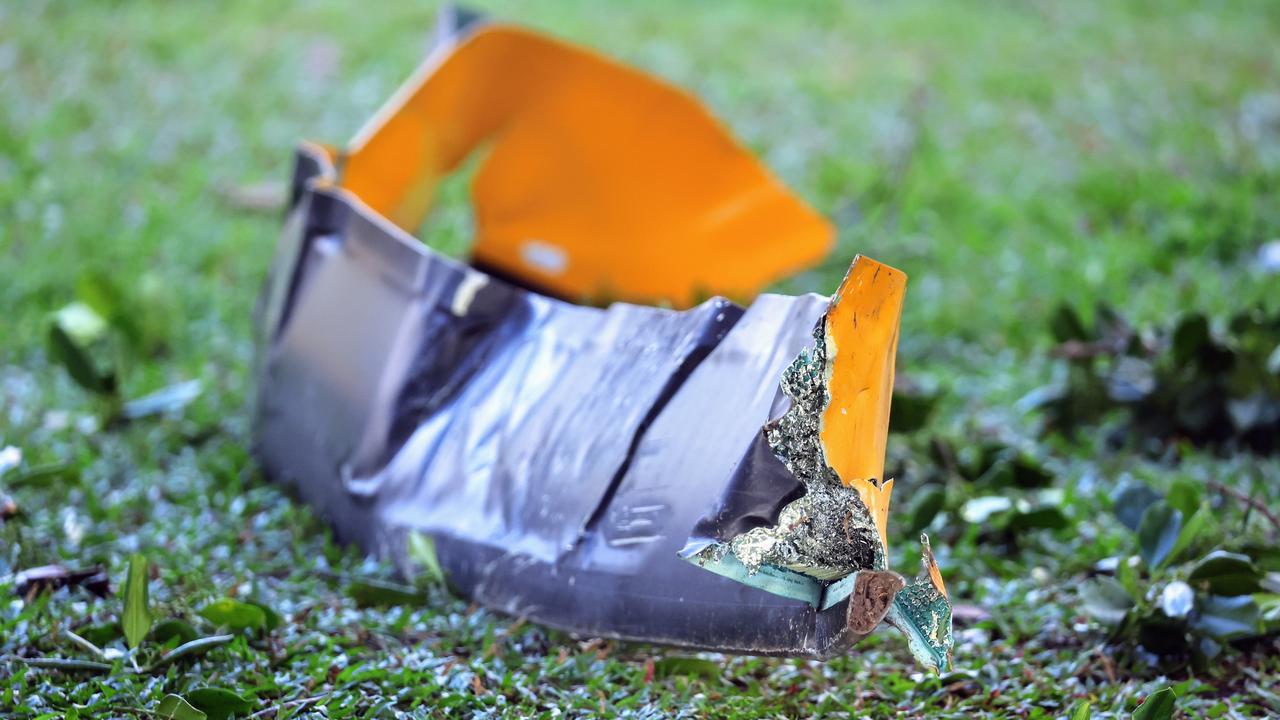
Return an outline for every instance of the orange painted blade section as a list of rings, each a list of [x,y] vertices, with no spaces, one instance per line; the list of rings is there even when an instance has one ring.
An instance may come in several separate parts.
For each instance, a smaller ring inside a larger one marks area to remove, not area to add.
[[[922,535],[921,539],[923,548],[923,562],[928,572],[931,582],[936,590],[945,598],[949,598],[945,583],[933,552],[927,535]]]
[[[606,299],[691,305],[711,294],[749,297],[774,280],[814,263],[831,248],[833,232],[829,223],[792,194],[690,95],[596,54],[523,29],[491,24],[434,56],[355,140],[343,164],[341,185],[406,230],[415,232],[429,209],[438,182],[472,153],[488,145],[488,153],[472,187],[476,224],[475,259],[570,299]]]
[[[859,255],[832,299],[825,322],[829,402],[823,413],[820,434],[826,459],[845,485],[856,488],[869,510],[887,550],[887,520],[893,482],[883,478],[900,318],[907,278],[901,271]]]

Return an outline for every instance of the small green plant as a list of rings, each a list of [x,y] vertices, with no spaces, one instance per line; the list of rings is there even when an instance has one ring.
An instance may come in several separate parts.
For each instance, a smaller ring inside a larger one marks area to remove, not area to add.
[[[1031,399],[1044,411],[1046,429],[1070,435],[1111,418],[1119,420],[1110,436],[1117,445],[1136,443],[1141,449],[1158,449],[1178,439],[1226,451],[1247,450],[1264,455],[1280,451],[1280,315],[1257,308],[1235,314],[1217,329],[1203,313],[1186,313],[1171,328],[1137,330],[1109,307],[1098,306],[1093,325],[1087,327],[1073,307],[1059,306],[1050,325],[1064,366],[1057,383],[1034,394]]]
[[[129,558],[123,589],[119,621],[80,629],[80,633],[65,631],[66,638],[71,644],[92,655],[93,659],[50,657],[28,660],[27,665],[58,670],[117,675],[162,675],[176,663],[201,656],[213,649],[231,644],[242,631],[260,635],[278,627],[281,618],[273,611],[260,603],[223,598],[210,603],[198,614],[218,629],[232,633],[201,635],[190,622],[179,617],[169,617],[157,623],[150,602],[150,564],[145,555],[136,553]],[[218,720],[250,711],[254,703],[235,692],[224,688],[204,687],[195,689],[183,696],[171,694],[163,698],[151,713],[158,717],[192,720],[207,718]],[[125,648],[111,647],[123,639]]]
[[[78,282],[77,299],[49,315],[46,346],[50,357],[65,370],[70,378],[98,402],[102,416],[109,421],[130,420],[183,408],[200,394],[199,381],[180,382],[135,399],[125,399],[122,386],[126,368],[157,357],[166,351],[165,334],[170,324],[170,314],[158,282],[146,276],[130,296],[103,274],[87,274]]]
[[[1237,553],[1218,548],[1199,553],[1205,539],[1224,537],[1222,531],[1210,528],[1214,522],[1211,510],[1190,483],[1177,484],[1166,496],[1138,482],[1123,485],[1114,496],[1116,517],[1133,532],[1137,554],[1116,559],[1113,574],[1094,577],[1080,591],[1084,611],[1111,628],[1111,642],[1123,649],[1142,652],[1162,666],[1189,661],[1201,666],[1219,655],[1228,642],[1261,636],[1280,629],[1276,609],[1280,591],[1280,560],[1274,550],[1262,545],[1243,547]]]
[[[1170,720],[1173,716],[1177,694],[1172,688],[1165,688],[1147,696],[1132,714],[1133,720]]]
[[[142,554],[134,554],[130,559],[124,593],[124,606],[121,624],[126,641],[130,649],[136,649],[148,633],[152,625],[148,596],[148,562]]]
[[[1025,449],[1003,439],[989,438],[979,442],[954,441],[940,435],[928,438],[927,454],[930,462],[919,467],[920,484],[907,502],[903,538],[910,538],[926,530],[954,542],[971,528],[976,528],[978,540],[986,544],[1012,549],[1018,547],[1028,532],[1040,530],[1055,532],[1070,528],[1074,523],[1064,510],[1064,492],[1051,486],[1055,476],[1040,459]],[[964,521],[936,521],[941,516]]]

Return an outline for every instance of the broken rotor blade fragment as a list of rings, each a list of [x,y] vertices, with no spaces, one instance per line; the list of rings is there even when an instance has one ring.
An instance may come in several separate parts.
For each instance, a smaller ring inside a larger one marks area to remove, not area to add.
[[[332,523],[338,536],[413,572],[406,541],[414,533],[429,535],[449,585],[484,606],[581,634],[742,653],[824,658],[840,655],[894,612],[908,582],[886,567],[883,526],[891,484],[880,484],[888,398],[901,302],[901,273],[859,257],[835,297],[763,295],[744,307],[717,296],[695,305],[708,288],[750,296],[771,279],[812,260],[830,244],[830,226],[775,179],[689,96],[589,52],[526,31],[469,20],[445,31],[441,46],[345,150],[307,143],[299,147],[285,226],[256,313],[254,452],[271,479],[291,484]],[[476,184],[477,240],[472,265],[442,256],[411,236],[440,177],[485,141],[493,144]],[[730,553],[713,573],[680,557],[694,544],[730,544],[822,501],[790,565],[749,565]],[[839,418],[826,418],[827,397],[848,371],[875,378],[862,401],[853,393]],[[677,309],[621,302],[602,308],[567,301],[611,293],[634,302],[661,299]],[[871,329],[891,317],[892,334]],[[584,112],[603,103],[617,113]]]

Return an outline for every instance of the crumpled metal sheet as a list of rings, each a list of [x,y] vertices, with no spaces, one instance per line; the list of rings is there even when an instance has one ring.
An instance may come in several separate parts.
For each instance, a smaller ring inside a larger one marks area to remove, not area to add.
[[[829,299],[816,295],[763,295],[746,309],[717,298],[686,311],[618,304],[605,309],[578,306],[523,290],[439,255],[367,212],[341,189],[306,189],[306,168],[321,165],[304,149],[298,163],[301,184],[259,309],[260,379],[256,411],[256,453],[271,476],[289,481],[335,525],[340,538],[404,562],[405,533],[416,530],[433,536],[450,583],[484,605],[562,628],[595,635],[755,653],[826,656],[841,652],[849,642],[844,603],[824,611],[705,571],[678,556],[703,511],[718,501],[728,476],[755,444],[762,426],[783,402],[777,383],[782,370],[805,346]],[[786,497],[763,489],[756,504],[766,515]]]
[[[748,568],[722,549],[744,534],[776,525],[807,491],[769,436],[794,406],[784,390],[786,370],[810,352],[832,301],[831,297],[760,295],[746,308],[716,297],[683,311],[620,303],[603,308],[582,306],[532,291],[518,282],[439,255],[366,205],[338,182],[341,155],[304,143],[297,154],[287,218],[255,316],[257,396],[254,411],[255,454],[271,478],[291,484],[334,525],[337,535],[412,571],[405,544],[412,531],[431,535],[451,586],[488,607],[578,633],[734,652],[826,658],[843,653],[887,617],[911,627],[926,615],[934,624],[913,636],[913,647],[950,647],[950,616],[936,566],[925,560],[937,582],[909,585],[878,556],[833,582],[778,568]],[[912,590],[913,606],[890,610],[904,587]],[[709,550],[719,558],[704,568]]]

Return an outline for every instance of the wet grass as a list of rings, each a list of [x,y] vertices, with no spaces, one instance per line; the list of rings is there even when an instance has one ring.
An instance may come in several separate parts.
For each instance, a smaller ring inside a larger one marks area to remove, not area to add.
[[[280,220],[227,202],[225,189],[284,178],[296,139],[340,140],[349,136],[421,58],[435,10],[419,2],[386,7],[322,0],[289,9],[248,2],[212,4],[28,2],[0,4],[0,357],[0,444],[22,448],[26,467],[54,464],[58,472],[1,481],[22,512],[0,527],[0,591],[9,596],[16,571],[50,563],[106,567],[119,592],[131,552],[150,558],[154,614],[185,619],[201,635],[215,629],[196,612],[217,597],[257,598],[283,618],[279,628],[147,674],[117,660],[111,672],[37,669],[20,658],[93,659],[66,634],[118,619],[122,601],[64,589],[31,604],[7,596],[0,609],[0,714],[27,717],[147,716],[164,695],[215,685],[251,698],[255,713],[286,702],[280,714],[376,717],[416,714],[784,716],[846,713],[853,716],[1059,717],[1073,701],[1091,699],[1096,716],[1125,715],[1150,691],[1180,682],[1179,709],[1189,717],[1261,715],[1280,674],[1273,640],[1249,641],[1200,669],[1117,660],[1101,627],[1083,615],[1076,589],[1098,560],[1135,552],[1132,536],[1105,511],[1116,483],[1136,476],[1159,489],[1216,479],[1280,503],[1277,461],[1187,453],[1179,463],[1108,451],[1099,440],[1041,442],[1017,400],[1051,378],[1049,315],[1058,302],[1114,304],[1138,322],[1166,322],[1188,308],[1217,316],[1280,296],[1254,256],[1280,232],[1280,7],[1270,3],[839,3],[735,4],[526,2],[495,11],[606,51],[694,90],[793,186],[841,226],[838,250],[822,267],[781,284],[782,291],[830,291],[856,251],[903,268],[911,277],[903,328],[902,371],[943,394],[941,409],[925,429],[890,442],[900,481],[894,523],[900,525],[931,464],[927,440],[938,434],[974,445],[997,436],[1039,458],[1050,471],[1070,527],[995,538],[951,513],[930,528],[950,541],[939,555],[957,601],[971,608],[958,627],[957,676],[920,679],[899,639],[887,631],[836,663],[708,656],[711,669],[664,649],[576,639],[470,607],[433,589],[423,606],[357,607],[351,583],[390,571],[331,544],[313,515],[261,479],[246,452],[250,312]],[[79,297],[93,274],[114,278],[136,302],[152,304],[161,352],[126,355],[122,390],[130,398],[183,379],[200,379],[204,393],[179,416],[106,426],[96,405],[50,362],[44,341],[48,313]],[[466,247],[465,187],[455,186],[424,238],[443,249]],[[1219,504],[1218,545],[1260,532],[1260,516],[1229,500]],[[900,526],[894,546],[909,567],[909,532]]]

